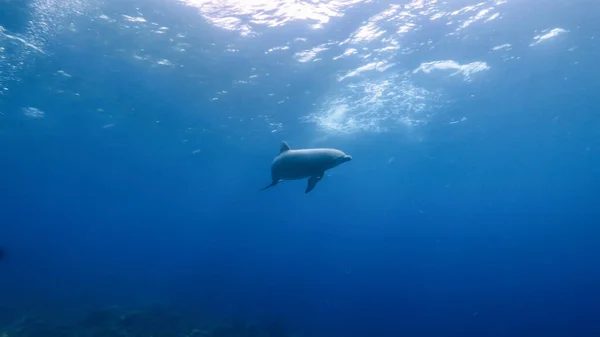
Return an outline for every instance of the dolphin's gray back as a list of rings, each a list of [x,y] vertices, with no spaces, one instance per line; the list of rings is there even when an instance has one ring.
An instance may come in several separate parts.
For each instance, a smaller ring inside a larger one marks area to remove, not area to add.
[[[278,179],[286,179],[290,180],[297,179],[301,179],[320,174],[333,166],[337,158],[345,156],[343,152],[335,149],[321,148],[315,149],[308,149],[290,150],[283,152],[278,156],[274,160],[271,167],[273,178]]]

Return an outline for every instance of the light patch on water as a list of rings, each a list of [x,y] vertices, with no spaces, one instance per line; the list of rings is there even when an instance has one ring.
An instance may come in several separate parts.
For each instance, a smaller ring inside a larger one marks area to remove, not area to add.
[[[493,14],[487,18],[486,18],[484,22],[486,22],[486,23],[490,21],[494,20],[500,17],[500,13],[495,13]]]
[[[374,50],[376,52],[381,54],[384,53],[391,52],[395,52],[400,50],[400,47],[396,45],[391,45],[383,48],[379,48]]]
[[[210,23],[217,27],[227,30],[234,31],[238,31],[240,35],[245,37],[248,36],[254,36],[256,35],[252,29],[249,25],[243,23],[241,19],[234,17],[205,17]]]
[[[357,68],[357,69],[348,72],[344,75],[339,77],[338,80],[340,82],[348,78],[357,76],[362,73],[374,70],[381,72],[383,72],[388,69],[394,65],[394,63],[389,63],[386,61],[381,61],[377,62],[373,62]]]
[[[132,57],[136,60],[142,61],[146,61],[149,60],[149,56],[143,55],[133,54]]]
[[[506,51],[511,50],[512,47],[511,44],[501,44],[503,45],[494,46],[492,49],[492,51],[501,51],[505,50]]]
[[[58,70],[56,73],[59,75],[60,75],[67,78],[71,78],[73,76],[69,74],[62,70]]]
[[[386,31],[377,26],[376,22],[369,22],[361,27],[354,33],[348,42],[352,44],[359,44],[372,41],[382,36]]]
[[[411,13],[409,9],[414,7],[414,5],[420,0],[416,0],[409,4],[403,7],[394,3],[388,8],[373,16],[348,37],[345,41],[341,42],[341,45],[346,44],[363,44],[376,41],[390,30],[390,34],[407,32],[411,30],[403,27],[414,27],[414,23],[411,21],[417,16],[413,13]],[[390,28],[382,28],[385,26]]]
[[[308,25],[313,28],[321,28],[329,22],[331,18],[344,16],[343,10],[354,5],[369,1],[367,0],[333,0],[325,2],[315,1],[277,0],[223,0],[219,1],[209,0],[177,0],[180,2],[191,7],[197,8],[202,16],[209,22],[215,26],[224,29],[238,32],[241,36],[252,36],[257,35],[253,27],[257,26],[278,27],[299,20],[309,21]]]
[[[457,124],[465,121],[469,118],[463,116],[460,120],[455,120],[448,123],[449,124]]]
[[[323,44],[309,50],[305,50],[297,53],[294,56],[298,62],[304,63],[307,62],[314,61],[314,60],[318,55],[320,53],[324,51],[328,50],[327,44]]]
[[[175,67],[176,65],[171,61],[165,58],[163,58],[155,57],[149,54],[144,55],[140,55],[140,54],[135,53],[130,56],[134,59],[134,60],[142,62],[146,62],[152,67]]]
[[[268,54],[277,51],[281,51],[288,50],[291,48],[288,46],[278,46],[280,47],[276,47],[268,49],[265,53],[266,54]]]
[[[99,19],[104,20],[108,22],[109,22],[113,23],[117,21],[113,19],[112,19],[108,16],[104,14],[102,14],[98,16]]]
[[[568,31],[564,29],[560,28],[555,28],[553,29],[547,29],[543,31],[542,30],[542,34],[538,35],[533,38],[533,42],[529,46],[534,46],[545,41],[563,34],[567,33]]]
[[[416,24],[412,23],[408,22],[410,23],[406,23],[398,28],[397,31],[398,34],[402,34],[407,33],[413,30],[416,26]]]
[[[147,20],[141,16],[134,17],[132,16],[126,15],[122,15],[123,18],[127,21],[132,22],[143,23],[147,22]]]
[[[167,27],[166,27],[162,26],[164,27],[160,27],[157,29],[152,31],[153,33],[158,34],[163,34],[168,33],[166,32],[170,29]]]
[[[486,3],[479,3],[475,5],[469,5],[464,7],[457,10],[455,10],[449,13],[447,13],[451,16],[461,15],[467,13],[472,12],[483,6]]]
[[[485,8],[480,10],[474,15],[470,17],[462,23],[458,29],[458,30],[462,30],[475,23],[482,20],[486,22],[490,21],[498,17],[497,13],[490,14],[494,8],[495,7],[488,7],[490,8]]]
[[[270,122],[269,125],[271,129],[271,133],[279,132],[283,130],[283,123],[274,123]]]
[[[472,75],[476,73],[490,69],[486,62],[474,62],[462,65],[455,61],[449,60],[444,60],[440,61],[436,61],[423,63],[417,68],[412,72],[415,73],[422,72],[428,74],[435,70],[456,70],[451,76],[462,74],[466,80],[470,80]]]
[[[343,54],[333,57],[333,60],[336,60],[345,57],[353,55],[357,53],[358,52],[356,49],[352,48],[349,48],[345,50]]]
[[[42,111],[34,107],[23,107],[22,110],[23,114],[28,117],[37,119],[42,118],[45,116],[45,113]]]
[[[439,97],[437,93],[415,86],[408,78],[407,74],[394,74],[385,79],[374,81],[367,80],[343,87],[340,92],[328,98],[318,111],[300,119],[305,122],[315,123],[320,130],[330,133],[380,132],[391,130],[399,126],[410,127],[425,124],[429,121],[431,111],[438,102]]]
[[[384,10],[381,12],[371,17],[369,21],[375,22],[382,21],[388,21],[392,19],[396,13],[402,9],[402,6],[397,4],[391,4],[388,9]],[[409,3],[406,7],[410,6],[410,4]]]

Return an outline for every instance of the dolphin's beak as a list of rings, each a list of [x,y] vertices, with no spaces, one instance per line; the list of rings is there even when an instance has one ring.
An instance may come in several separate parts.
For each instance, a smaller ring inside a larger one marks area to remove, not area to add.
[[[345,161],[350,161],[352,160],[352,156],[348,155],[345,155],[344,157]]]

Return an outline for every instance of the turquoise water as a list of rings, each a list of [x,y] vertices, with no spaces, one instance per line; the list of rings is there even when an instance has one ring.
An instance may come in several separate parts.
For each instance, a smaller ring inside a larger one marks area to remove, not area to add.
[[[599,241],[600,152],[598,12],[598,5],[592,0],[403,1],[175,0],[130,1],[0,0],[0,250],[0,332],[11,336],[370,336],[591,336],[600,333],[597,317]],[[307,180],[287,181],[260,192],[271,180],[270,165],[285,140],[292,149],[322,147],[339,148],[354,159],[329,171],[311,192],[305,195]]]

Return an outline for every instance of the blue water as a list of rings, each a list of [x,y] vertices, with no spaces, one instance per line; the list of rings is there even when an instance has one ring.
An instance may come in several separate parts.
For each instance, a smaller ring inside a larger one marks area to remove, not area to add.
[[[206,329],[230,318],[259,323],[275,319],[283,325],[288,336],[478,336],[592,336],[600,334],[600,228],[600,133],[598,4],[593,0],[400,1],[188,0],[35,0],[0,2],[0,246],[5,255],[0,261],[0,332],[4,336],[35,336],[14,328],[25,314],[43,318],[47,324],[72,324],[92,309],[111,307],[141,311],[161,306]],[[258,190],[270,183],[270,165],[284,140],[293,148],[333,147],[352,155],[353,160],[327,172],[312,192],[305,194],[306,181],[288,181],[264,191]]]

